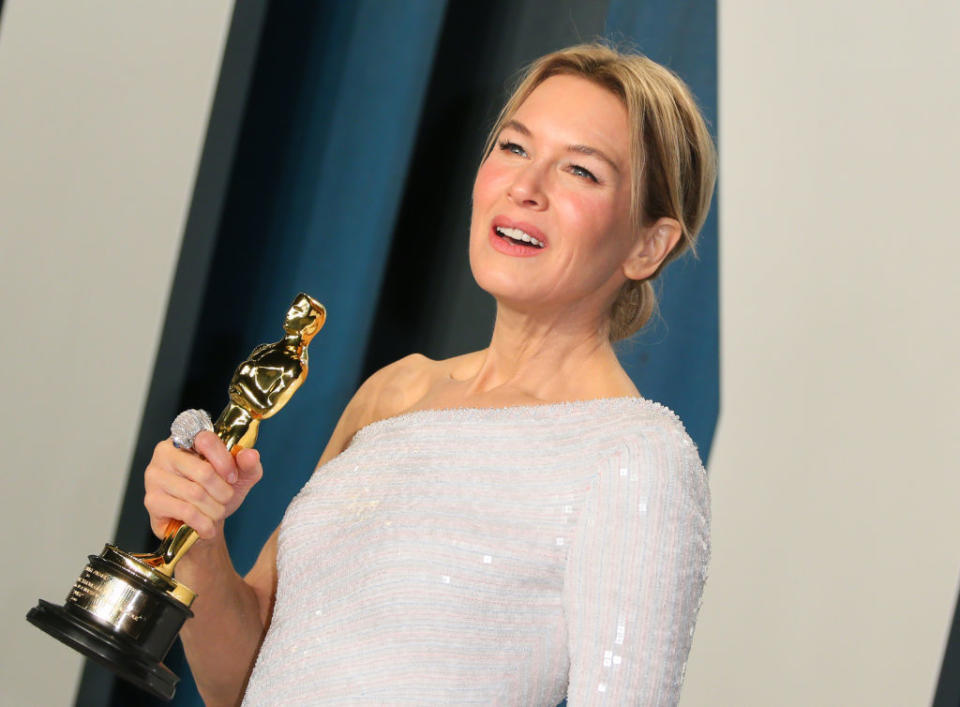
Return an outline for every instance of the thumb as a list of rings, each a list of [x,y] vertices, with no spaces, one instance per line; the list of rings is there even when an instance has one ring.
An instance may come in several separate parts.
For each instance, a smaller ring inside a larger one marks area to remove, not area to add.
[[[254,449],[244,449],[237,455],[236,459],[239,475],[237,482],[252,485],[258,481],[262,476],[263,472],[259,452]]]

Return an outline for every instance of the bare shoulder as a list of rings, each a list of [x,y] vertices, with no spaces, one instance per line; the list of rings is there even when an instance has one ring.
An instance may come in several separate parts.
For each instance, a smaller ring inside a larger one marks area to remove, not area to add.
[[[444,375],[443,362],[434,361],[419,353],[411,354],[388,365],[371,375],[360,387],[348,406],[345,415],[350,414],[357,424],[356,430],[375,421],[403,413],[415,405],[426,393],[437,379]]]
[[[373,422],[402,414],[412,409],[436,387],[451,379],[457,379],[476,365],[477,354],[469,354],[439,361],[433,360],[416,352],[398,360],[377,371],[364,381],[346,407],[336,427],[326,450],[320,460],[320,465],[337,455],[347,447],[357,431]]]

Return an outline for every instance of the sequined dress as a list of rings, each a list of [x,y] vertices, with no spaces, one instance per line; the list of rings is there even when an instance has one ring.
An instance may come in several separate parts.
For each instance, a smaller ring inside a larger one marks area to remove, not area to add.
[[[677,703],[709,559],[709,489],[699,456],[678,418],[663,406],[635,397],[496,409],[424,410],[382,420],[360,430],[344,452],[316,471],[287,509],[278,539],[278,589],[272,621],[248,685],[244,705],[365,704],[482,704],[555,705],[566,696],[569,704],[664,705]]]

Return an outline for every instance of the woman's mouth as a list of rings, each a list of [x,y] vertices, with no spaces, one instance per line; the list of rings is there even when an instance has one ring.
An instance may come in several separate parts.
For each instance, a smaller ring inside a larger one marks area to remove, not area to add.
[[[541,250],[544,246],[544,243],[519,228],[512,228],[499,226],[494,229],[498,236],[515,245],[522,246],[531,246]]]
[[[496,252],[515,257],[527,257],[538,256],[544,251],[546,244],[542,239],[532,236],[526,231],[520,228],[497,225],[490,228],[488,232],[491,246]]]

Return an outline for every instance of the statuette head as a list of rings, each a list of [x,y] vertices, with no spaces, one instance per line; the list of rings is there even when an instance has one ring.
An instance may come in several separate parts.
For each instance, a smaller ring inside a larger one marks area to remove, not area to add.
[[[324,306],[311,296],[301,292],[294,300],[286,314],[284,322],[284,330],[289,334],[299,334],[307,338],[312,337],[324,324],[326,315]]]

